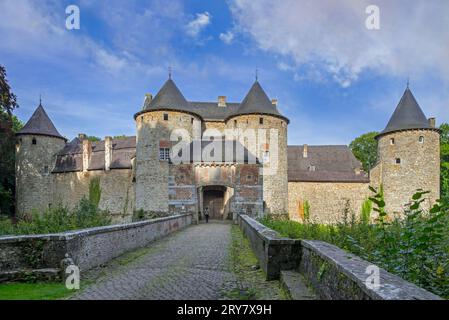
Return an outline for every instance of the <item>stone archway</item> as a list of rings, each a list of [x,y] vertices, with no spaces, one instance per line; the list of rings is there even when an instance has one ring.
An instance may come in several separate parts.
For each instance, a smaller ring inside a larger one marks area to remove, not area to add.
[[[232,196],[232,188],[224,186],[218,185],[212,185],[208,186],[202,186],[199,191],[200,193],[200,203],[199,203],[203,217],[205,208],[209,208],[210,219],[217,220],[225,220],[231,218],[229,214],[230,205],[230,201]]]

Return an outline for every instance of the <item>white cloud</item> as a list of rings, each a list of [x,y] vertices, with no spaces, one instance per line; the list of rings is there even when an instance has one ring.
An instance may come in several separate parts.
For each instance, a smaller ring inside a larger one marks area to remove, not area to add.
[[[204,28],[211,23],[212,16],[207,11],[203,13],[198,13],[196,14],[196,18],[188,23],[186,27],[186,33],[190,36],[196,38]]]
[[[365,21],[368,16],[365,12],[366,7],[373,1],[295,0],[274,1],[270,0],[232,0],[231,9],[238,28],[249,34],[259,48],[285,58],[292,60],[297,70],[308,69],[304,74],[314,76],[323,73],[344,87],[351,85],[364,72],[370,72],[405,77],[409,75],[416,79],[423,75],[434,73],[449,83],[449,64],[447,60],[449,53],[449,2],[445,0],[426,1],[422,0],[413,1],[401,0],[394,1],[380,0],[375,2],[380,9],[380,30],[368,30],[365,26]],[[279,65],[281,71],[286,65]],[[318,72],[311,72],[315,68]]]
[[[226,44],[231,44],[234,38],[234,33],[232,31],[228,31],[225,33],[220,33],[219,38],[221,40]]]

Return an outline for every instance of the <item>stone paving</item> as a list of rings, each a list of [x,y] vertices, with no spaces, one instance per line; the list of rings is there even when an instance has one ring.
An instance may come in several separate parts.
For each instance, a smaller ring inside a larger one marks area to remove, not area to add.
[[[127,263],[110,263],[101,270],[101,276],[72,298],[76,299],[225,299],[225,293],[239,287],[238,281],[231,270],[229,251],[231,239],[230,224],[224,223],[211,223],[192,226],[150,244],[147,252]],[[87,272],[87,279],[94,276],[99,269]]]

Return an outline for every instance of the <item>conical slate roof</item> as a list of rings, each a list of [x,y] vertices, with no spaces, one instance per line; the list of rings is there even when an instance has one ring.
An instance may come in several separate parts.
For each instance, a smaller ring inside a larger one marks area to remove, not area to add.
[[[409,88],[407,87],[401,99],[389,121],[386,127],[379,135],[379,136],[387,133],[396,131],[412,129],[434,129],[429,124],[428,120],[421,109]]]
[[[145,105],[145,110],[167,109],[184,110],[188,111],[189,104],[172,79],[170,77],[166,82],[151,102],[146,106]]]
[[[31,117],[25,125],[16,135],[25,135],[29,134],[34,135],[42,135],[60,138],[66,140],[58,131],[45,111],[41,103],[39,105]]]
[[[272,115],[284,118],[288,121],[288,119],[281,115],[277,109],[276,105],[273,104],[270,100],[258,81],[256,80],[247,94],[243,100],[240,106],[233,116],[239,115],[250,114],[263,114]]]

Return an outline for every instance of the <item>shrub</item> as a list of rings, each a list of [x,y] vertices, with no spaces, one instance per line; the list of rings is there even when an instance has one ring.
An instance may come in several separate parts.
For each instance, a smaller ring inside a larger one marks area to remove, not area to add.
[[[449,299],[449,202],[444,200],[438,202],[429,210],[423,210],[421,206],[428,191],[418,190],[412,197],[411,202],[407,205],[403,217],[391,218],[385,210],[385,203],[382,189],[378,190],[371,188],[374,194],[370,199],[374,211],[379,214],[374,224],[367,223],[368,204],[364,203],[360,221],[357,220],[345,210],[345,217],[342,221],[334,225],[323,225],[315,223],[300,223],[288,220],[282,220],[269,216],[260,220],[264,225],[277,231],[282,235],[292,238],[310,239],[326,241],[355,254],[379,266],[444,298]]]

